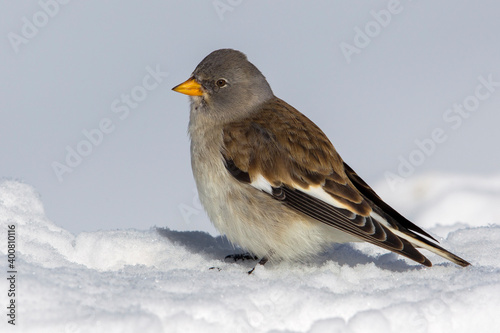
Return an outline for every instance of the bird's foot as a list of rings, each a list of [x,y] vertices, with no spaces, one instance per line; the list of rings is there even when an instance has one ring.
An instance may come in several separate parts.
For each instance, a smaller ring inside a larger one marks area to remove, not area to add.
[[[210,267],[209,270],[216,270],[220,272],[222,269],[218,267],[217,267],[213,266],[215,267]]]
[[[249,253],[238,253],[240,254],[235,254],[227,255],[224,260],[224,261],[233,260],[234,262],[248,260],[258,260],[258,257],[255,256]]]
[[[259,261],[258,265],[264,265],[269,260],[267,256],[265,256]],[[257,266],[257,265],[254,267],[249,271],[248,272],[249,275],[253,273],[253,272]]]

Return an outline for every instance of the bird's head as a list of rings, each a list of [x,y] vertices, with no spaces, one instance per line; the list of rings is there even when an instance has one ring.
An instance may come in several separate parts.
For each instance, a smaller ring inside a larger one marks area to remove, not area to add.
[[[220,49],[211,53],[200,62],[188,80],[176,86],[173,90],[190,96],[193,106],[191,111],[200,111],[222,120],[230,121],[247,115],[258,106],[274,96],[272,91],[264,76],[253,64],[249,62],[244,54],[238,51],[230,49]]]

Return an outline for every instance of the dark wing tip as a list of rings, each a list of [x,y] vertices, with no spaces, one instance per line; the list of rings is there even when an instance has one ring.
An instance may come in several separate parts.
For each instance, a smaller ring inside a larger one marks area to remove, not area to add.
[[[391,218],[401,226],[411,231],[418,233],[435,241],[439,243],[437,240],[424,230],[407,219],[398,212],[379,197],[377,193],[361,178],[357,174],[348,164],[344,162],[344,167],[346,174],[355,187],[368,199],[381,209],[387,215]]]
[[[458,256],[448,251],[447,250],[444,256],[447,259],[460,266],[465,267],[471,265],[469,262]]]
[[[400,251],[395,253],[398,253],[425,266],[430,267],[432,266],[432,262],[414,247],[411,243],[406,240],[402,238],[400,238],[404,245],[403,249]]]
[[[463,267],[468,267],[466,266],[472,265],[470,263],[463,259],[459,257],[456,258],[459,260],[453,261],[457,264]]]

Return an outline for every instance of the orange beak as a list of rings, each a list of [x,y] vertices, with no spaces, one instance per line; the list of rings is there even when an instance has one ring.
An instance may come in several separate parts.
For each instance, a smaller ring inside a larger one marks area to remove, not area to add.
[[[201,88],[201,86],[193,77],[171,89],[173,90],[180,93],[192,96],[199,96],[203,95],[203,92]]]

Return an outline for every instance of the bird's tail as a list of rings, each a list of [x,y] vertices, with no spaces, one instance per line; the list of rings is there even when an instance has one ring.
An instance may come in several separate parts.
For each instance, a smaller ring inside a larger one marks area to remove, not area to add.
[[[425,249],[434,253],[454,263],[463,267],[470,265],[470,263],[454,254],[450,252],[438,245],[416,234],[409,234],[402,232],[398,230],[391,229],[391,231],[399,237],[405,239],[413,245],[417,247]]]

